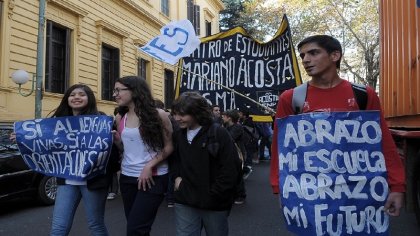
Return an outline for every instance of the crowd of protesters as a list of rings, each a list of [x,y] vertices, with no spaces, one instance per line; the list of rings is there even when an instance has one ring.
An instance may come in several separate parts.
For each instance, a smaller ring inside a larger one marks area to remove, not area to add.
[[[228,218],[233,204],[243,204],[246,199],[246,180],[253,171],[253,165],[273,159],[271,163],[273,188],[278,194],[278,156],[272,156],[273,123],[254,121],[248,110],[223,110],[217,105],[210,105],[206,99],[197,92],[184,92],[173,102],[170,113],[162,102],[154,99],[146,81],[135,76],[127,76],[116,80],[113,95],[118,105],[113,134],[117,153],[111,157],[118,166],[105,175],[86,181],[77,182],[66,179],[60,179],[52,223],[51,235],[69,235],[74,215],[81,199],[85,202],[86,213],[89,227],[93,235],[109,235],[104,223],[105,199],[113,199],[119,191],[122,197],[127,226],[127,235],[149,235],[159,207],[166,197],[168,206],[175,209],[175,235],[200,235],[203,229],[207,235],[229,235]],[[341,47],[336,39],[326,36],[319,36],[314,38],[309,38],[298,45],[305,68],[312,79],[309,84],[308,95],[323,93],[332,87],[336,88],[333,94],[340,95],[341,91],[347,91],[346,96],[352,98],[351,85],[339,78],[335,70],[341,59]],[[53,117],[85,115],[101,115],[97,108],[94,95],[91,89],[85,85],[74,85],[68,90]],[[391,192],[388,197],[385,208],[389,215],[398,216],[401,209],[404,187],[402,167],[387,129],[385,125],[382,130],[385,136],[388,150],[386,160],[387,170],[392,172]],[[332,100],[325,104],[325,98],[321,103],[317,97],[307,96],[311,98],[302,111],[310,112],[315,108],[332,107],[340,111],[351,99]],[[291,106],[292,90],[286,92],[280,97],[282,105],[278,107],[276,117],[281,118],[294,114]],[[369,87],[371,103],[369,109],[380,110],[379,99]],[[316,71],[317,64],[311,65],[311,60],[325,65],[326,71]],[[326,41],[338,47],[331,50],[322,43]],[[273,151],[277,153],[277,145],[273,145]],[[346,110],[359,110],[357,106]],[[11,138],[16,139],[14,133]]]

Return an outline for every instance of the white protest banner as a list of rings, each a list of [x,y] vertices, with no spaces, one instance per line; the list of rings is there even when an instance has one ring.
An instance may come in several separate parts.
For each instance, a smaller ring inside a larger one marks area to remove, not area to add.
[[[23,159],[32,170],[42,173],[46,175],[75,180],[86,180],[101,174],[105,173],[112,145],[112,128],[113,118],[108,116],[90,116],[75,116],[40,119],[21,121],[15,123],[16,140]]]
[[[189,20],[182,20],[180,21],[175,21],[171,22],[167,25],[161,28],[161,35],[154,38],[144,46],[140,48],[140,50],[162,61],[172,65],[176,64],[181,58],[189,55],[196,50],[200,43],[200,39],[196,36],[194,28]]]
[[[383,210],[388,193],[387,175],[384,156],[382,152],[382,134],[380,126],[380,116],[378,111],[310,113],[297,115],[278,120],[279,179],[281,194],[282,211],[289,231],[302,235],[388,235],[389,217]]]

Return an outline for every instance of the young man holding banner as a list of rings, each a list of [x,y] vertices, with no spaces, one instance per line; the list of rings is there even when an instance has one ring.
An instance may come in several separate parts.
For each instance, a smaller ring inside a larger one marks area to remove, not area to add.
[[[328,35],[317,35],[306,38],[297,45],[306,73],[313,78],[307,84],[302,97],[301,93],[302,107],[296,106],[294,89],[287,90],[280,96],[275,118],[282,118],[275,123],[272,147],[273,155],[271,161],[270,180],[274,193],[280,193],[284,213],[289,230],[301,235],[310,232],[319,235],[335,233],[340,234],[386,234],[388,227],[388,216],[398,216],[403,205],[405,186],[405,175],[403,166],[382,113],[379,98],[371,87],[358,86],[340,78],[338,72],[342,56],[342,49],[338,40]],[[338,117],[334,113],[348,114],[357,113],[356,118],[336,118],[331,124],[323,118],[316,120],[316,117]],[[365,96],[365,109],[359,103],[359,98],[354,90],[355,86],[362,89]],[[380,204],[375,208],[368,203],[361,207],[358,202],[372,198]],[[380,148],[368,155],[369,150],[362,151],[367,146],[376,142]],[[361,137],[369,131],[363,132],[362,127],[378,127],[373,134]],[[340,146],[325,146],[329,143],[353,147],[347,153]],[[377,116],[376,123],[366,118],[370,112]],[[293,141],[297,144],[287,154],[283,153]],[[293,117],[305,117],[296,120],[297,133],[291,121]],[[301,154],[299,150],[303,145],[313,150],[305,149]],[[307,211],[305,203],[313,204],[312,208]],[[294,201],[290,206],[286,204],[294,196]],[[376,135],[378,142],[370,140]],[[378,195],[377,185],[381,188]],[[360,124],[360,133],[356,132]],[[300,113],[304,113],[298,116],[291,116]],[[381,178],[386,179],[379,184]],[[333,204],[339,205],[334,209]],[[357,112],[366,109],[366,112]],[[310,121],[304,122],[307,117]],[[350,124],[354,125],[350,130]],[[343,198],[347,201],[343,204]]]

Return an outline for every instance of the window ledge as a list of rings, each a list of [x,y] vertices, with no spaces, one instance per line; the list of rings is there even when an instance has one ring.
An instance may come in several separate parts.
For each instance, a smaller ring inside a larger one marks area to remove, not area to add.
[[[60,6],[60,7],[68,10],[74,14],[78,15],[80,17],[85,17],[88,13],[88,12],[78,6],[73,3],[67,1],[57,0],[47,0],[48,3],[52,3],[56,5]]]
[[[128,38],[129,37],[129,33],[120,29],[117,27],[103,20],[99,20],[95,22],[97,28],[105,28],[105,29],[110,31],[124,38]]]
[[[146,9],[137,3],[133,0],[113,0],[118,2],[120,4],[122,3],[130,7],[136,11],[142,14],[148,18],[152,21],[160,26],[164,26],[164,22],[163,22],[156,17]],[[150,2],[146,0],[144,0],[140,1],[146,4],[146,5],[155,10]]]

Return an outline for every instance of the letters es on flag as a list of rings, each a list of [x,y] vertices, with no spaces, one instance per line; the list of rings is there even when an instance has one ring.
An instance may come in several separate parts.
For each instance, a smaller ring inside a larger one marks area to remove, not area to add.
[[[256,119],[256,115],[267,116],[266,110],[248,99],[249,98],[275,111],[280,91],[292,88],[301,83],[301,79],[288,21],[284,15],[281,25],[272,40],[262,43],[252,38],[241,26],[204,38],[198,49],[192,54],[182,59],[178,72],[176,96],[186,91],[196,91],[201,93],[212,105],[216,104],[220,106],[222,110],[237,109],[250,112],[255,121],[264,121]],[[242,96],[229,90],[234,90]]]
[[[200,44],[200,39],[196,36],[194,28],[189,20],[183,20],[179,21],[173,21],[161,28],[161,35],[154,38],[145,45],[139,49],[141,51],[148,54],[157,59],[172,65],[176,64],[181,58],[189,55],[194,52]]]
[[[112,145],[112,131],[113,118],[109,116],[90,116],[74,116],[28,120],[17,122],[14,124],[18,147],[23,159],[30,169],[45,175],[80,181],[86,180],[105,173]]]
[[[380,116],[378,111],[357,112],[308,113],[288,117],[284,119],[278,119],[278,143],[280,196],[283,207],[282,211],[289,231],[302,235],[388,235],[389,217],[383,209],[388,195],[387,175],[384,157],[382,151],[382,134],[380,126]]]

